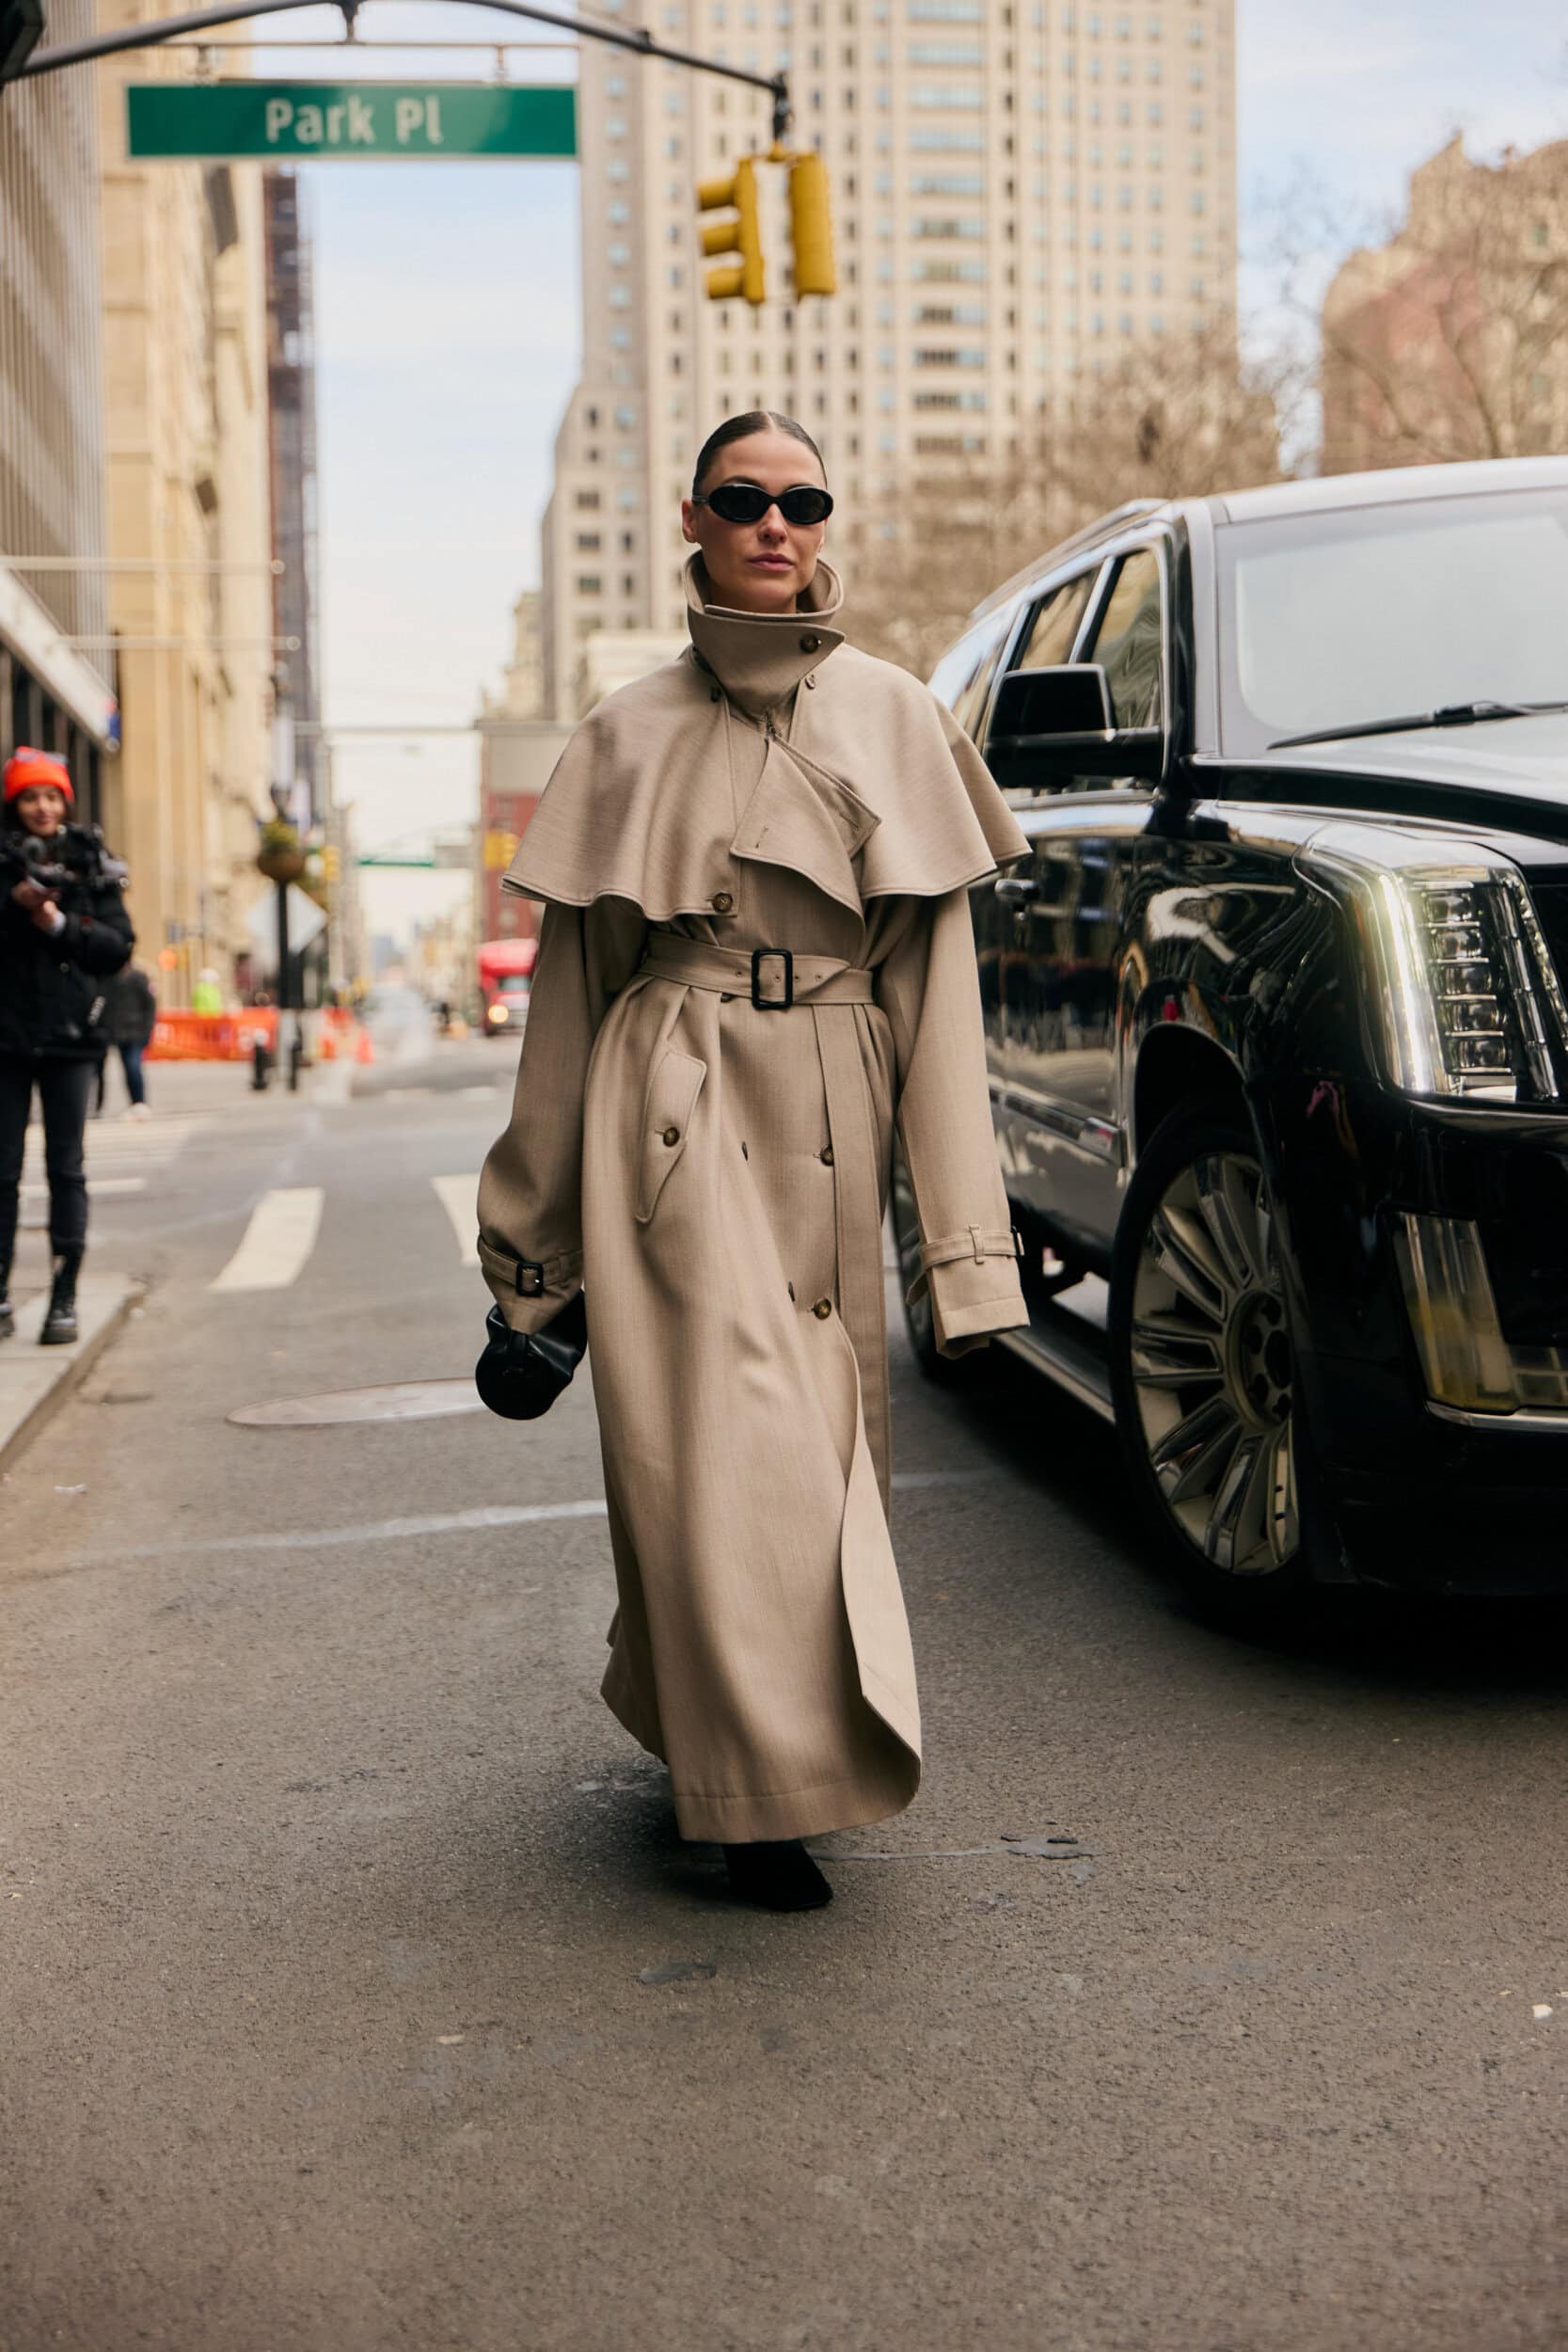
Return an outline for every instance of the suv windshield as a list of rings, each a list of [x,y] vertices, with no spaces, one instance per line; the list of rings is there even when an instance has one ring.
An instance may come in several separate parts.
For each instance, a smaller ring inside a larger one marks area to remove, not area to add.
[[[1553,490],[1424,501],[1223,526],[1216,534],[1220,572],[1222,746],[1227,755],[1247,756],[1278,739],[1472,701],[1547,702],[1568,698],[1568,493]]]

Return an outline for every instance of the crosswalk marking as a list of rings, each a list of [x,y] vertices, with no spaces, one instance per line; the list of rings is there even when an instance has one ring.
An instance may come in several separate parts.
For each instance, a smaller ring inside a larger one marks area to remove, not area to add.
[[[321,1186],[277,1188],[264,1194],[253,1212],[245,1235],[232,1257],[208,1287],[214,1292],[251,1292],[286,1288],[297,1279],[315,1246],[325,1197]]]
[[[148,1180],[144,1177],[98,1177],[89,1171],[89,1189],[92,1200],[138,1193],[146,1189]],[[26,1180],[22,1186],[24,1200],[34,1198],[41,1200],[47,1197],[48,1186],[45,1179]]]
[[[476,1172],[436,1177],[431,1181],[452,1226],[464,1264],[478,1265],[476,1200],[479,1178]]]
[[[86,1166],[89,1184],[123,1175],[157,1173],[170,1164],[193,1134],[212,1123],[208,1114],[158,1118],[146,1121],[88,1121],[85,1133]],[[40,1184],[44,1179],[44,1139],[41,1126],[36,1123],[27,1132],[23,1180]]]

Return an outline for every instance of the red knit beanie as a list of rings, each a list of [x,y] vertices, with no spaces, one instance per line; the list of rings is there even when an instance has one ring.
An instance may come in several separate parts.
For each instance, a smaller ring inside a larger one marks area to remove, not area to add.
[[[25,790],[40,787],[51,788],[62,794],[68,806],[74,805],[74,794],[66,764],[56,756],[31,747],[22,746],[7,760],[4,770],[4,801],[8,805]]]

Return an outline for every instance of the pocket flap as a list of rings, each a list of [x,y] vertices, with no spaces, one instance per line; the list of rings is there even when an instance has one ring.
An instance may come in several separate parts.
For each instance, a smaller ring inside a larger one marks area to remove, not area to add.
[[[655,1068],[649,1083],[643,1120],[637,1219],[643,1224],[650,1220],[668,1175],[685,1152],[695,1105],[706,1074],[705,1062],[673,1048],[665,1052]]]

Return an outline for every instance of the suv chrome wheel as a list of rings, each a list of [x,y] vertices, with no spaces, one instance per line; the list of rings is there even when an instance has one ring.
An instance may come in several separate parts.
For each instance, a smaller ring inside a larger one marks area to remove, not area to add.
[[[1294,1366],[1270,1204],[1258,1153],[1248,1136],[1222,1120],[1189,1114],[1161,1131],[1139,1164],[1123,1219],[1112,1315],[1113,1364],[1120,1427],[1147,1501],[1175,1541],[1187,1578],[1212,1593],[1245,1586],[1293,1586],[1301,1580],[1302,1529],[1295,1454]]]

